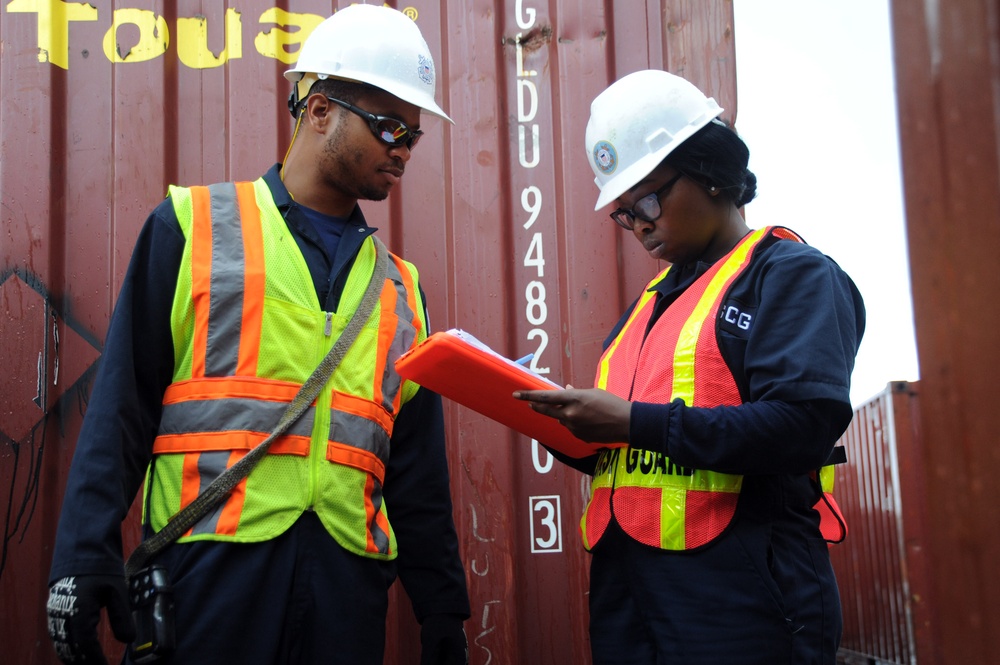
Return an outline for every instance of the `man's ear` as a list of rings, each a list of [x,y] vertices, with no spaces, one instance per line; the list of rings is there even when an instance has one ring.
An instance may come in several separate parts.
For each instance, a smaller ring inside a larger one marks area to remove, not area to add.
[[[337,115],[337,107],[328,101],[324,95],[316,93],[309,96],[305,101],[303,113],[305,114],[303,121],[316,131],[321,132],[325,132],[335,120]]]

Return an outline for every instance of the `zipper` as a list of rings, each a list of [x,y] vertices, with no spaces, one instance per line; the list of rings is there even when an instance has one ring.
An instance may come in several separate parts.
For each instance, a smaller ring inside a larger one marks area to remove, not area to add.
[[[306,509],[314,512],[319,484],[320,467],[325,460],[325,446],[310,446],[309,465],[309,497]],[[323,333],[326,338],[331,337],[333,329],[333,312],[324,312],[324,318]],[[322,416],[319,412],[319,404],[323,403],[323,394],[322,390],[320,394],[317,398],[317,410],[314,417],[319,420]]]

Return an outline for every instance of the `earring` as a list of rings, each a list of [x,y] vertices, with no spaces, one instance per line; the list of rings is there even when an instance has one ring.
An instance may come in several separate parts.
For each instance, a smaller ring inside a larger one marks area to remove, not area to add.
[[[715,186],[710,186],[708,190],[709,192],[714,194],[717,190],[717,187]]]

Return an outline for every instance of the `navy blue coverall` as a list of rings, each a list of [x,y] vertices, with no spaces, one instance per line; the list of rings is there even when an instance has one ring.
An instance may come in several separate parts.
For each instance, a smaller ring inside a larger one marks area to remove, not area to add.
[[[745,475],[736,514],[728,530],[707,546],[687,552],[665,551],[638,543],[624,533],[614,519],[591,553],[590,634],[595,665],[659,664],[663,663],[793,665],[834,662],[842,628],[839,596],[826,542],[820,537],[818,513],[812,509],[820,492],[808,473],[822,466],[853,416],[849,393],[850,377],[865,325],[864,304],[855,284],[832,260],[806,244],[771,239],[757,250],[752,263],[733,284],[719,311],[739,311],[744,317],[720,317],[716,322],[720,349],[745,402],[738,406],[691,409],[678,400],[668,404],[632,403],[629,446],[662,453],[681,466]],[[709,265],[675,266],[658,285],[652,324]],[[597,456],[577,460],[554,453],[561,461],[592,475]],[[605,341],[606,349],[627,320],[634,302]],[[673,349],[662,350],[672,359]]]

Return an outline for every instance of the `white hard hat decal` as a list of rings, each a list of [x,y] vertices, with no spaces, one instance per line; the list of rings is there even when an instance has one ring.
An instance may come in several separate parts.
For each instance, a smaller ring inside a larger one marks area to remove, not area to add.
[[[418,55],[418,67],[417,74],[421,81],[432,87],[434,86],[434,77],[433,60],[422,55]]]
[[[613,145],[607,141],[601,140],[596,143],[593,152],[593,159],[596,167],[603,175],[609,175],[614,172],[618,164],[618,160],[617,153]]]

